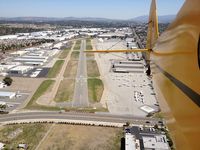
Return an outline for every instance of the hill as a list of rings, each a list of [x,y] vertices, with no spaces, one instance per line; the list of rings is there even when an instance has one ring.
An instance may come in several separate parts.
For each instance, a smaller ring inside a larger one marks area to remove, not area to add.
[[[159,16],[158,19],[159,23],[170,23],[175,19],[176,15],[166,15],[164,16]],[[149,18],[146,14],[145,16],[140,16],[132,19],[130,20],[143,23],[147,23]]]

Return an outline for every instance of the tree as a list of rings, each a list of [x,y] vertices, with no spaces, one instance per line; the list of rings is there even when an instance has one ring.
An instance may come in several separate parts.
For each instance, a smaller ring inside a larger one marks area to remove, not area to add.
[[[151,74],[151,69],[149,65],[148,68],[146,72],[147,76],[150,76]]]
[[[9,77],[5,77],[3,80],[4,83],[8,86],[10,86],[12,84],[13,80],[13,79]]]
[[[154,126],[155,129],[159,129],[159,127],[157,124],[155,125]]]
[[[125,126],[129,127],[130,126],[130,122],[126,122],[126,125]]]
[[[0,105],[0,110],[2,111],[6,109],[6,105]]]

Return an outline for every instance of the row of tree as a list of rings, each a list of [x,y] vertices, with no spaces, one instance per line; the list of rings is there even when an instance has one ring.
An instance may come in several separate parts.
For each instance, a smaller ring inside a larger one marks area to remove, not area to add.
[[[17,50],[28,47],[40,45],[44,43],[47,43],[54,42],[54,40],[48,39],[42,39],[38,40],[35,40],[25,41],[21,43],[22,42],[16,42],[16,44],[7,44],[9,43],[1,44],[0,46],[0,50],[2,51],[13,50]]]
[[[41,29],[31,28],[22,28],[12,27],[4,26],[0,26],[0,36],[5,35],[12,35],[18,33],[25,33],[36,32],[41,31]]]

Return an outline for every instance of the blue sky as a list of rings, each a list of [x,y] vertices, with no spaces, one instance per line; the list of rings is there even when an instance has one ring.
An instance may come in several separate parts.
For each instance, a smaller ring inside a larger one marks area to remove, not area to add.
[[[100,17],[116,19],[126,19],[133,18],[139,16],[148,14],[151,0],[0,0],[0,17],[19,17],[26,16],[49,17],[67,17],[71,16],[76,17]],[[183,0],[157,0],[158,6],[158,11],[159,15],[176,14],[185,1]]]

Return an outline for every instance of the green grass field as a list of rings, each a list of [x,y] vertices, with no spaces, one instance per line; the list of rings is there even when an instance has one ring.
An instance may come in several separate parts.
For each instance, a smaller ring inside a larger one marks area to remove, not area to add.
[[[79,56],[80,52],[78,51],[73,51],[71,56],[71,60],[78,60],[79,58]]]
[[[79,41],[76,41],[74,48],[74,50],[80,50],[81,46],[81,40],[77,40]]]
[[[92,44],[91,43],[91,39],[87,39],[86,42],[86,50],[93,50]]]
[[[100,102],[103,92],[104,88],[102,80],[94,78],[92,79],[88,79],[88,93],[90,102]]]
[[[50,78],[55,78],[61,69],[63,64],[64,64],[64,60],[57,60],[53,67],[49,70],[47,77]]]
[[[76,78],[77,71],[78,65],[78,61],[76,60],[70,60],[68,63],[64,73],[64,77],[67,78]]]
[[[44,110],[59,110],[59,108],[53,107],[48,107],[39,105],[36,103],[37,99],[41,96],[46,92],[47,92],[48,89],[53,85],[55,81],[53,80],[47,80],[43,81],[37,90],[34,94],[29,102],[25,108],[28,109]]]
[[[54,100],[56,102],[62,102],[69,101],[73,100],[74,89],[75,85],[75,80],[71,79],[65,79],[60,83],[59,88],[57,92],[56,96]]]
[[[90,53],[86,53],[86,57],[89,59],[95,59],[95,58],[94,54]]]
[[[88,77],[99,77],[100,75],[99,70],[97,64],[95,60],[87,60],[87,71]]]
[[[65,59],[68,55],[70,51],[71,50],[63,50],[59,57],[59,59]]]

